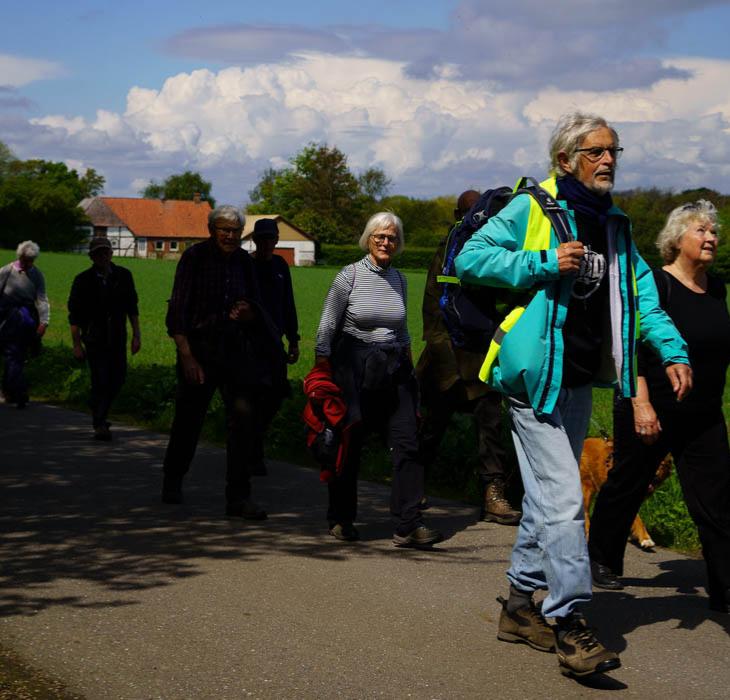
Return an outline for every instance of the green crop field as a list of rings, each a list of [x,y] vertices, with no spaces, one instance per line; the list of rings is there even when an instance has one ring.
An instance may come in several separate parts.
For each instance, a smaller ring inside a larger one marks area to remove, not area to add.
[[[164,431],[168,429],[172,414],[175,382],[174,369],[174,343],[166,335],[164,319],[176,265],[175,261],[130,259],[114,260],[132,271],[139,295],[143,350],[130,360],[130,369],[126,385],[115,406],[118,416]],[[87,256],[61,253],[41,253],[38,264],[46,279],[51,307],[51,322],[44,342],[45,352],[29,363],[28,372],[33,397],[83,408],[88,394],[88,379],[84,366],[72,359],[66,304],[73,277],[90,264]],[[300,361],[288,371],[293,385],[293,396],[283,408],[270,430],[269,455],[310,464],[302,444],[299,416],[304,400],[300,389],[301,381],[313,364],[315,335],[324,299],[337,268],[291,268],[302,338]],[[457,416],[445,438],[441,455],[429,474],[430,491],[475,500],[476,494],[472,472],[475,465],[473,428],[467,416]],[[689,550],[697,548],[696,532],[682,501],[675,476],[645,508],[649,528],[656,522],[662,543]],[[414,359],[418,357],[424,345],[422,339],[421,302],[425,280],[425,271],[407,270],[409,328],[412,339]],[[594,391],[594,411],[589,434],[598,435],[601,431],[612,432],[612,392],[598,389]],[[363,472],[373,478],[387,480],[390,468],[383,452],[373,444],[366,453]],[[222,406],[215,401],[204,432],[209,439],[223,440]],[[11,251],[0,250],[0,266],[15,258]],[[726,389],[725,411],[727,417],[729,393]],[[505,429],[505,439],[509,444],[509,435]],[[666,507],[658,505],[668,500]]]
[[[166,334],[164,322],[167,301],[172,288],[176,261],[115,258],[114,262],[128,268],[133,273],[140,302],[140,318],[143,342],[142,351],[131,360],[131,366],[140,366],[149,364],[174,365],[174,344]],[[317,267],[313,268],[292,268],[292,274],[302,339],[300,360],[290,371],[291,379],[302,379],[313,365],[315,336],[324,298],[338,269]],[[67,300],[73,277],[91,264],[86,256],[60,253],[42,253],[38,261],[38,267],[45,276],[51,308],[51,321],[45,343],[71,347],[67,321]],[[409,325],[414,340],[413,347],[416,357],[423,346],[420,307],[426,273],[417,271],[406,271],[409,289]],[[11,251],[1,250],[0,255],[0,267],[15,258]]]

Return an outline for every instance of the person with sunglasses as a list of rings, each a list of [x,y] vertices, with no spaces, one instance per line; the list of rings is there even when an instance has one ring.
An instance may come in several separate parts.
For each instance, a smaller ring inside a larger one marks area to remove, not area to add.
[[[347,453],[340,471],[328,484],[329,505],[327,513],[330,534],[338,540],[350,542],[360,539],[355,523],[357,519],[357,480],[361,450],[367,433],[377,431],[385,436],[392,463],[391,511],[396,523],[393,541],[396,546],[421,548],[430,547],[441,539],[441,533],[425,526],[421,511],[424,488],[424,469],[419,457],[417,430],[417,387],[413,369],[407,320],[407,288],[405,276],[393,267],[392,260],[405,246],[401,219],[391,212],[380,212],[369,218],[359,242],[360,247],[366,254],[361,260],[342,269],[335,278],[326,297],[316,339],[316,366],[328,371],[343,394],[347,407],[346,425],[350,425]]]
[[[618,386],[623,396],[636,395],[635,356],[639,336],[657,349],[677,398],[682,400],[692,386],[685,342],[659,304],[653,276],[632,242],[629,218],[611,202],[617,162],[622,152],[617,132],[601,117],[577,112],[561,117],[550,139],[551,176],[540,184],[566,213],[563,219],[570,231],[556,231],[533,197],[518,195],[468,240],[456,261],[456,272],[464,282],[533,291],[531,301],[510,311],[483,368],[489,384],[507,395],[514,442],[525,491],[520,522],[507,576],[510,584],[508,600],[499,599],[502,604],[497,636],[501,641],[525,643],[543,652],[557,651],[560,672],[578,678],[620,667],[619,655],[601,645],[579,610],[592,596],[591,572],[584,527],[584,510],[578,465],[591,414],[593,386]],[[548,590],[540,608],[532,598],[536,590]],[[555,618],[554,628],[545,618]]]

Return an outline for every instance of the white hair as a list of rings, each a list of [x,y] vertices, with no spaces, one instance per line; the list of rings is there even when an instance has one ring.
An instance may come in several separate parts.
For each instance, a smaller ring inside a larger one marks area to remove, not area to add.
[[[717,209],[711,201],[701,199],[694,202],[687,203],[676,208],[670,213],[664,226],[657,238],[656,245],[665,263],[670,264],[675,260],[678,254],[679,241],[686,232],[690,224],[701,221],[711,224],[716,231],[719,227],[717,216]]]
[[[33,241],[27,240],[22,242],[17,246],[16,253],[18,259],[25,257],[30,259],[34,259],[38,257],[40,253],[40,247]]]
[[[577,152],[586,136],[600,128],[607,128],[612,133],[615,147],[619,145],[619,138],[617,132],[601,117],[596,115],[578,112],[574,112],[561,116],[551,136],[549,144],[549,150],[551,166],[551,172],[558,176],[568,175],[559,162],[559,153],[564,153],[573,169],[577,168],[579,153]]]
[[[219,219],[233,223],[242,229],[245,225],[245,217],[241,211],[236,207],[232,205],[221,205],[212,210],[208,216],[208,225],[211,230],[214,228],[215,221]]]
[[[399,254],[404,248],[404,238],[403,225],[401,220],[395,213],[388,211],[379,212],[370,217],[359,240],[359,246],[364,251],[368,251],[368,240],[372,234],[386,229],[393,228],[396,230],[397,238],[397,243],[394,255]]]

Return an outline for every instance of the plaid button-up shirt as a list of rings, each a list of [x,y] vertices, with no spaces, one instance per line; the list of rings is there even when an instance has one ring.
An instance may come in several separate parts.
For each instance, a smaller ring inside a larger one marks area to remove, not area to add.
[[[234,303],[241,300],[260,302],[260,297],[252,260],[246,251],[239,248],[226,257],[212,239],[193,245],[184,252],[178,264],[166,319],[168,335],[187,335],[195,331],[213,330],[225,322]]]

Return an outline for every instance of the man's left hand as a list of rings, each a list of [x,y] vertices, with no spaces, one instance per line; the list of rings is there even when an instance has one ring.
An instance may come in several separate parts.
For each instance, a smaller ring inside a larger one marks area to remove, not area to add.
[[[287,356],[287,364],[295,364],[299,358],[300,352],[298,343],[290,343]]]
[[[36,332],[38,337],[41,338],[43,337],[45,333],[47,328],[47,324],[42,323],[38,325]]]
[[[131,342],[131,354],[136,354],[140,351],[141,347],[141,340],[139,336],[133,335]]]
[[[678,402],[683,400],[692,389],[693,381],[693,374],[690,365],[677,363],[666,366],[665,370]]]

